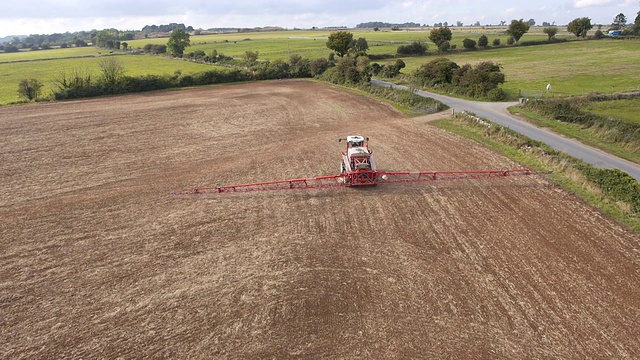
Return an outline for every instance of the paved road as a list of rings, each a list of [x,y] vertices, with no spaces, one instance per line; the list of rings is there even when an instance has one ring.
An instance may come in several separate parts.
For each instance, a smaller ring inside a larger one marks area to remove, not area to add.
[[[599,168],[616,168],[626,172],[640,182],[640,165],[620,158],[583,144],[578,141],[566,138],[548,130],[537,127],[527,122],[515,118],[510,115],[507,108],[518,103],[501,103],[472,101],[450,97],[425,91],[416,91],[419,95],[433,98],[458,111],[464,110],[474,113],[478,116],[509,128],[532,139],[540,141],[555,149],[566,153]],[[390,86],[408,90],[408,87],[373,79],[370,81],[376,85]]]

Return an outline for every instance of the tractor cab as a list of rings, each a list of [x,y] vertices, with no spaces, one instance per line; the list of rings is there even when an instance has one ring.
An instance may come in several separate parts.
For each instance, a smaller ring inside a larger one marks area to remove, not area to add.
[[[346,140],[347,142],[347,146],[348,148],[357,147],[367,147],[368,144],[364,142],[368,140],[361,136],[347,136]]]
[[[342,152],[341,173],[345,173],[349,175],[348,180],[352,185],[374,185],[376,177],[376,168],[372,152],[368,147],[368,138],[361,136],[347,136],[347,139],[341,139],[338,141],[346,140],[347,145],[346,152]]]

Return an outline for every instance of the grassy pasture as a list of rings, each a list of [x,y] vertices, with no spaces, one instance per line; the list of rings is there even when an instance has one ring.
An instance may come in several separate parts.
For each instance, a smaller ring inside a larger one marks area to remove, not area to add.
[[[82,70],[90,73],[94,76],[98,76],[100,71],[99,62],[106,57],[95,56],[97,57],[73,58],[62,58],[47,60],[19,62],[0,63],[0,106],[19,101],[17,91],[20,80],[28,78],[36,78],[44,84],[43,95],[49,95],[54,87],[54,80],[59,77],[62,71]],[[123,55],[117,57],[125,69],[125,75],[136,76],[151,74],[161,75],[174,73],[180,71],[186,74],[195,73],[209,69],[213,66],[185,61],[177,61],[161,56],[139,55]]]
[[[566,43],[521,47],[511,47],[442,55],[461,65],[466,63],[473,64],[489,60],[502,64],[507,82],[501,86],[513,97],[517,97],[519,92],[549,96],[582,95],[591,92],[609,93],[628,90],[638,90],[640,86],[640,67],[637,62],[640,51],[640,41],[626,41],[605,40],[601,41],[575,41]],[[408,74],[421,65],[436,57],[425,57],[403,58],[407,66],[402,72]],[[551,93],[543,93],[548,82],[552,84]]]
[[[260,60],[271,60],[280,59],[287,60],[290,54],[299,54],[305,57],[312,58],[327,57],[331,51],[326,46],[326,41],[331,32],[326,30],[300,30],[299,31],[255,32],[211,34],[195,36],[191,36],[191,46],[185,52],[202,50],[207,54],[215,50],[228,56],[240,57],[247,51],[258,51]],[[437,47],[428,40],[431,28],[421,28],[399,31],[374,31],[370,29],[355,29],[349,30],[355,39],[362,37],[368,40],[370,54],[395,54],[399,45],[416,41],[426,42],[432,51]],[[478,28],[470,27],[454,29],[451,43],[461,48],[463,39],[468,38],[476,40],[483,34],[487,35],[490,43],[498,37],[504,45],[508,37],[504,32],[505,28]],[[133,48],[141,48],[148,44],[166,44],[168,38],[153,38],[128,41],[129,46]],[[526,34],[521,41],[530,40],[542,40],[548,37],[539,30]]]
[[[584,110],[600,115],[614,117],[633,122],[640,123],[640,115],[638,112],[640,108],[640,98],[633,99],[628,99],[607,101],[593,102]]]
[[[38,60],[53,59],[68,58],[81,57],[96,56],[101,55],[97,52],[103,52],[108,53],[108,51],[95,48],[91,46],[86,47],[52,48],[54,49],[34,51],[29,50],[10,53],[0,53],[0,64],[11,62],[31,61]]]
[[[640,41],[575,41],[559,44],[523,47],[511,47],[469,52],[446,54],[448,58],[460,64],[492,60],[502,65],[508,81],[502,86],[514,99],[521,92],[541,94],[547,83],[552,83],[552,92],[546,96],[578,95],[593,91],[610,92],[638,89],[640,82],[640,68],[635,61],[640,53]],[[227,56],[240,57],[247,51],[258,51],[260,60],[288,59],[290,53],[313,59],[328,56],[331,51],[325,45],[331,30],[297,30],[290,31],[230,33],[191,36],[191,44],[185,52],[200,50],[210,53],[214,50]],[[20,79],[37,78],[45,84],[45,92],[61,69],[87,68],[97,70],[102,50],[91,47],[85,47],[0,54],[0,105],[17,101],[17,87]],[[369,54],[394,54],[400,44],[418,40],[428,42],[431,51],[436,46],[427,41],[431,28],[418,28],[400,31],[361,29],[351,29],[354,38],[364,37],[369,42]],[[119,56],[128,75],[165,74],[180,70],[185,73],[191,73],[207,69],[208,65],[197,64],[160,57],[159,56]],[[490,43],[498,37],[504,45],[507,38],[504,27],[490,27],[482,28],[470,27],[454,28],[452,43],[461,48],[463,38],[477,39],[481,34],[487,35]],[[408,74],[420,65],[433,59],[435,55],[424,57],[403,58],[407,65],[402,73]],[[169,38],[152,38],[127,41],[130,48],[141,48],[148,44],[166,44]],[[533,27],[520,41],[545,39],[546,35],[542,33],[542,27]],[[559,37],[574,37],[560,27]]]

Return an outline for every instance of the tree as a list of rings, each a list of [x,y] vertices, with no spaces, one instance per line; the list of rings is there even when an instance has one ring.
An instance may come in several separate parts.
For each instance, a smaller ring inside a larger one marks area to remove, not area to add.
[[[518,42],[523,35],[529,31],[530,27],[529,23],[524,21],[522,19],[518,20],[512,20],[506,32],[509,35],[514,39],[516,43]]]
[[[445,41],[441,41],[438,45],[438,50],[442,52],[446,52],[450,50],[451,49],[451,45],[449,41],[447,40],[443,40]]]
[[[437,58],[425,64],[423,64],[413,72],[414,77],[420,86],[431,86],[439,84],[450,84],[452,80],[454,71],[460,67],[456,63],[445,58]]]
[[[19,50],[17,46],[13,45],[5,45],[4,48],[4,52],[7,53],[19,52]]]
[[[342,58],[349,50],[352,45],[353,38],[353,34],[349,32],[345,31],[338,31],[330,34],[327,41],[326,45],[329,49],[333,50]]]
[[[118,39],[118,35],[117,30],[108,30],[106,29],[101,31],[96,34],[96,38],[95,45],[98,47],[110,49],[116,49],[116,43]]]
[[[453,84],[467,89],[467,94],[478,97],[486,96],[488,92],[498,87],[498,85],[505,82],[505,77],[503,73],[501,73],[501,66],[491,61],[486,61],[478,64],[474,67],[467,64],[454,70],[451,82]]]
[[[477,44],[476,41],[471,39],[465,38],[463,41],[463,47],[468,50],[472,50],[475,49]]]
[[[480,48],[484,48],[488,46],[488,37],[484,34],[480,36],[478,40],[478,45]]]
[[[532,18],[530,19],[529,19],[527,23],[531,26],[535,26],[536,25],[536,21]]]
[[[19,96],[27,99],[30,101],[37,100],[40,94],[43,84],[39,80],[31,78],[33,79],[25,79],[21,80],[19,84],[18,91]]]
[[[627,20],[626,16],[622,13],[620,13],[615,17],[613,21],[612,28],[618,29],[622,29],[625,27]]]
[[[567,30],[572,33],[577,37],[585,38],[588,31],[593,28],[590,18],[586,17],[581,18],[577,18],[571,21],[567,26]]]
[[[360,37],[362,38],[358,38],[354,43],[353,42],[352,49],[358,54],[364,55],[369,48],[368,44],[366,40],[367,39]]]
[[[594,36],[595,39],[602,39],[606,37],[603,32],[599,29],[595,31]]]
[[[400,45],[397,49],[397,54],[402,55],[424,55],[428,49],[427,45],[419,41],[413,41],[412,44],[408,45]]]
[[[447,27],[438,27],[440,28],[435,28],[431,30],[429,37],[430,40],[439,47],[440,43],[444,41],[450,41],[452,38],[452,34],[451,30]]]
[[[555,26],[548,26],[550,27],[545,27],[543,30],[544,33],[548,35],[548,40],[550,40],[555,37],[558,31],[558,28]]]
[[[636,34],[640,34],[640,10],[637,14],[637,15],[634,22],[634,31]]]
[[[184,53],[184,49],[190,45],[190,35],[182,29],[179,28],[172,31],[169,40],[167,44],[167,48],[172,55],[178,57],[182,57]]]

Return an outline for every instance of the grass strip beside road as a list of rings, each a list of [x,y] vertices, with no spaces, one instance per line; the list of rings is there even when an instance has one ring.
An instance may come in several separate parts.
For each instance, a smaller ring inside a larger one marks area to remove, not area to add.
[[[595,184],[587,180],[579,169],[589,167],[584,162],[552,149],[542,143],[533,140],[486,120],[491,126],[482,125],[463,115],[456,116],[430,122],[431,125],[475,141],[533,170],[542,171],[553,170],[554,172],[548,176],[553,182],[632,229],[640,234],[640,218],[638,213],[633,212],[629,204],[612,198]]]
[[[515,106],[508,109],[511,114],[519,117],[541,128],[545,128],[569,138],[575,139],[585,144],[619,157],[636,163],[640,163],[640,153],[635,149],[625,145],[608,140],[604,134],[596,129],[590,128],[586,128],[580,124],[568,123],[547,118],[532,111],[519,106]]]

